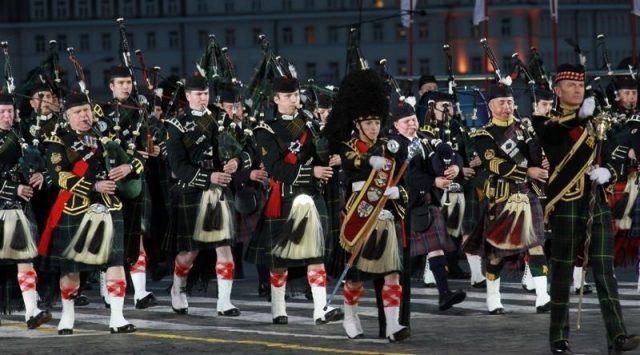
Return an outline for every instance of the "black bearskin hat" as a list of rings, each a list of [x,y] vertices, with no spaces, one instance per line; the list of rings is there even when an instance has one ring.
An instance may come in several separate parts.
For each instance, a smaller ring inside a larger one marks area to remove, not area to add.
[[[323,133],[329,142],[330,150],[335,153],[341,142],[349,140],[357,122],[365,119],[369,117],[378,117],[381,121],[381,126],[383,126],[389,114],[389,100],[387,86],[379,75],[372,69],[360,70],[349,73],[340,84],[338,92],[333,102],[333,107],[323,131]]]

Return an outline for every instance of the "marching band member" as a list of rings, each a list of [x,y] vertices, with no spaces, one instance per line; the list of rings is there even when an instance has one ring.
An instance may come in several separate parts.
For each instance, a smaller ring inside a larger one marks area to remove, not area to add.
[[[300,100],[299,85],[297,79],[288,76],[274,78],[272,86],[272,99],[276,107],[276,115],[259,124],[254,130],[260,156],[267,172],[270,176],[270,194],[264,211],[262,228],[258,237],[251,240],[257,243],[249,247],[249,260],[266,259],[271,270],[271,295],[273,324],[288,324],[285,300],[285,290],[289,267],[305,266],[314,304],[313,318],[316,324],[322,324],[343,319],[343,312],[339,309],[329,308],[325,311],[327,278],[323,260],[325,252],[325,242],[327,227],[327,217],[326,206],[322,193],[323,182],[331,178],[334,169],[320,160],[312,130],[307,124],[308,116],[299,110]],[[259,258],[255,254],[263,254]]]
[[[564,64],[557,67],[554,90],[559,102],[559,113],[552,113],[549,117],[535,116],[533,123],[552,168],[546,191],[548,199],[545,208],[545,219],[551,223],[552,232],[551,261],[551,313],[549,339],[552,352],[559,354],[572,354],[569,345],[569,297],[575,259],[582,248],[589,214],[588,207],[592,187],[598,190],[592,195],[595,200],[591,216],[593,220],[590,244],[588,252],[605,326],[607,331],[607,342],[612,353],[635,349],[640,343],[640,336],[627,335],[622,315],[613,267],[613,241],[611,229],[611,213],[606,203],[604,191],[600,186],[615,178],[617,161],[615,156],[605,160],[601,167],[596,165],[596,140],[595,131],[590,119],[595,111],[595,97],[585,98],[585,75],[583,66]]]
[[[34,216],[29,203],[34,194],[35,190],[42,190],[47,184],[45,180],[45,174],[39,171],[31,172],[24,172],[20,162],[24,159],[22,145],[24,143],[13,128],[15,115],[15,109],[12,96],[4,94],[0,96],[0,172],[0,228],[0,267],[4,268],[10,265],[17,265],[17,280],[21,291],[25,309],[25,319],[28,329],[33,329],[52,320],[48,310],[40,310],[37,305],[38,295],[36,289],[37,275],[33,265],[33,259],[37,254],[35,242],[37,235],[37,229]],[[1,280],[5,277],[1,275],[0,280],[4,287],[0,287],[0,310],[9,311],[13,308],[11,300],[4,298],[11,295],[10,289],[14,283],[9,280]],[[39,151],[35,150],[38,158],[42,159]]]
[[[61,271],[60,287],[62,300],[62,316],[58,325],[58,334],[63,335],[73,334],[75,316],[74,309],[74,298],[78,293],[81,271],[92,271],[102,266],[106,267],[106,282],[111,305],[109,326],[111,333],[128,333],[136,331],[136,327],[128,322],[123,315],[123,308],[126,285],[124,266],[124,229],[122,215],[122,202],[118,196],[123,191],[116,188],[116,184],[143,173],[143,166],[140,161],[127,155],[121,149],[120,162],[102,154],[108,149],[106,143],[100,141],[93,126],[93,112],[86,94],[70,94],[65,99],[65,115],[69,126],[57,136],[50,136],[47,140],[47,162],[55,185],[61,190],[51,212],[39,246],[40,254],[47,257],[44,264],[51,271]]]
[[[230,245],[234,229],[227,187],[232,181],[232,175],[241,168],[239,157],[232,157],[226,162],[221,161],[219,154],[218,125],[207,106],[209,102],[209,90],[207,80],[199,75],[187,79],[185,86],[186,97],[189,104],[188,112],[180,117],[168,120],[168,128],[167,153],[170,167],[179,180],[173,188],[177,200],[174,206],[173,232],[176,238],[178,254],[175,259],[175,268],[172,287],[170,292],[172,309],[179,314],[186,314],[188,310],[188,302],[185,291],[187,277],[200,250],[211,248],[215,248],[217,260],[215,266],[218,288],[217,312],[219,316],[235,317],[240,315],[240,310],[231,303],[231,296],[235,266]]]
[[[345,316],[343,325],[349,338],[358,338],[364,336],[358,313],[359,300],[364,293],[363,280],[375,278],[384,278],[382,294],[386,327],[386,336],[391,342],[404,340],[410,336],[410,329],[399,324],[399,316],[402,293],[399,273],[402,267],[399,238],[402,234],[398,220],[405,213],[406,193],[397,186],[389,186],[392,177],[397,171],[397,164],[387,148],[387,139],[379,137],[381,126],[389,111],[385,85],[377,74],[371,70],[353,71],[342,81],[324,132],[329,141],[332,151],[339,151],[343,168],[352,192],[346,204],[346,216],[342,226],[341,245],[348,253],[359,252],[355,247],[358,243],[364,243],[354,267],[347,275],[343,293],[344,297]],[[379,216],[371,214],[384,193],[392,201],[383,206]],[[363,225],[369,223],[377,224],[369,236],[363,234]],[[355,132],[355,137],[351,137],[351,131]]]
[[[145,96],[132,97],[133,87],[133,80],[128,68],[122,66],[113,66],[109,72],[109,88],[112,94],[113,98],[109,105],[102,107],[98,112],[104,112],[103,121],[97,126],[105,135],[107,130],[117,138],[129,155],[140,157],[144,164],[149,157],[158,157],[160,153],[160,147],[154,144],[151,148],[152,153],[147,153],[146,130],[146,124],[140,110],[136,108],[136,101],[146,101]],[[146,182],[142,179],[142,189],[140,194],[134,197],[123,197],[123,214],[125,230],[125,260],[129,268],[134,291],[134,304],[137,309],[144,309],[158,304],[153,293],[146,290],[146,280],[147,256],[144,246],[144,237],[149,229],[150,200],[148,188]],[[103,298],[106,305],[110,304],[108,296]],[[103,282],[101,291],[105,292]]]
[[[529,186],[527,179],[533,179],[544,183],[548,177],[548,161],[545,167],[534,166],[532,162],[533,145],[526,143],[525,130],[513,116],[514,110],[514,100],[510,87],[501,84],[493,86],[490,94],[489,107],[492,117],[489,123],[472,134],[484,167],[489,171],[490,177],[485,183],[485,194],[490,200],[489,210],[485,218],[483,233],[478,233],[478,237],[483,237],[483,241],[468,239],[467,245],[476,247],[476,254],[484,250],[486,257],[487,306],[490,314],[504,314],[500,292],[500,275],[503,257],[527,251],[529,256],[529,263],[536,288],[536,297],[535,306],[538,313],[548,312],[550,305],[550,300],[547,291],[547,264],[543,249],[544,235],[541,204],[538,197]],[[466,249],[471,252],[473,247]]]

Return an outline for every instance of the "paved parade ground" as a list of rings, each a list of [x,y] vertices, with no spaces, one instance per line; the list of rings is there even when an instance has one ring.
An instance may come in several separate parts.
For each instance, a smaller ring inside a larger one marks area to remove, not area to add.
[[[235,281],[232,297],[233,303],[242,310],[241,317],[225,318],[217,316],[215,310],[216,285],[214,280],[206,293],[196,292],[190,298],[189,315],[177,315],[171,309],[169,296],[166,289],[170,282],[169,278],[156,282],[150,282],[148,288],[158,297],[159,305],[145,310],[136,310],[129,294],[125,307],[125,317],[139,328],[134,334],[111,335],[108,331],[109,311],[104,307],[94,284],[94,289],[86,292],[92,302],[88,306],[76,307],[76,321],[73,336],[57,336],[56,326],[60,316],[60,303],[54,305],[52,322],[36,330],[28,330],[21,315],[2,316],[0,331],[0,354],[167,354],[220,353],[229,354],[266,353],[281,354],[322,353],[377,354],[383,353],[424,354],[549,354],[547,335],[549,314],[536,314],[534,306],[535,295],[525,293],[515,278],[503,283],[502,299],[507,313],[503,316],[489,316],[486,311],[484,290],[471,289],[466,281],[451,281],[452,287],[467,289],[467,300],[444,313],[438,310],[436,288],[423,288],[421,281],[414,280],[412,291],[412,336],[406,342],[390,344],[386,339],[379,339],[374,294],[369,286],[361,302],[361,317],[366,338],[358,340],[348,340],[340,323],[314,325],[312,319],[313,305],[301,294],[291,297],[288,303],[289,325],[271,325],[270,304],[263,298],[257,298],[256,276],[249,274],[246,279]],[[572,296],[572,329],[571,342],[574,352],[581,354],[607,354],[604,329],[595,293],[585,297],[582,330],[575,330],[578,296]],[[637,290],[635,271],[631,269],[618,270],[621,302],[629,333],[640,333],[640,294]],[[343,303],[340,296],[336,303]]]

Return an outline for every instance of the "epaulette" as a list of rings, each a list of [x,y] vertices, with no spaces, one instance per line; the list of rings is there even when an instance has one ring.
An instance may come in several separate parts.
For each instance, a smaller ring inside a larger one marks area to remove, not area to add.
[[[494,137],[487,131],[488,126],[493,124],[489,123],[491,124],[488,124],[482,128],[479,128],[469,134],[470,137],[473,138],[484,136],[486,136],[492,138]]]
[[[553,113],[549,116],[551,122],[562,124],[562,123],[575,119],[576,115],[576,111],[570,110],[572,111],[557,113]]]
[[[100,105],[96,104],[95,104],[93,108],[93,112],[96,117],[100,118],[104,118],[105,116],[103,108]]]
[[[260,121],[253,129],[254,132],[258,130],[262,129],[266,130],[272,134],[276,134],[275,133],[271,127],[263,121]]]
[[[186,130],[177,118],[174,117],[172,118],[164,121],[172,125],[182,133],[185,133]]]
[[[352,138],[347,141],[340,142],[343,144],[348,147],[352,150],[355,151],[357,150],[356,145],[358,139],[356,138]]]
[[[419,128],[419,130],[420,132],[428,134],[434,136],[436,135],[435,129],[433,126],[429,125],[425,125],[425,126]]]
[[[44,142],[45,143],[52,143],[62,145],[64,146],[65,145],[63,141],[59,136],[55,135],[49,135],[45,137]]]

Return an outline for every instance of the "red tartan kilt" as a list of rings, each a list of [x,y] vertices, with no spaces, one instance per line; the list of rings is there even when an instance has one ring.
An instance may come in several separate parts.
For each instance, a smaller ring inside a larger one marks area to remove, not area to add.
[[[625,181],[619,181],[621,182],[616,182],[613,188],[613,194],[608,194],[607,197],[607,201],[610,209],[613,209],[617,202],[621,200],[622,199],[624,195],[624,191],[626,187],[627,182]]]

